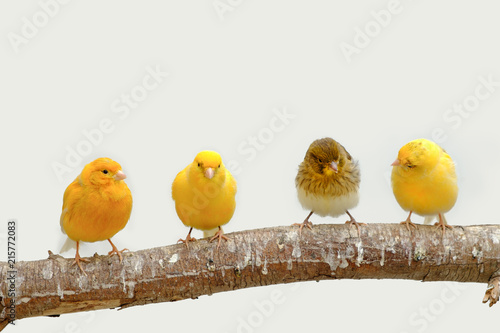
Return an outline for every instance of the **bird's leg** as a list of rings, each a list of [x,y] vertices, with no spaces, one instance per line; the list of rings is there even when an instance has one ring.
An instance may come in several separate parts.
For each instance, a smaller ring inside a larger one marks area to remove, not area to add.
[[[435,226],[440,227],[442,227],[443,234],[443,238],[445,233],[446,228],[453,229],[453,226],[447,224],[447,222],[443,214],[439,213],[439,222],[437,222],[436,221]]]
[[[191,227],[185,240],[181,239],[178,240],[177,243],[181,242],[185,243],[187,248],[189,248],[188,243],[188,242],[197,240],[195,238],[190,236],[191,233],[193,228]]]
[[[312,230],[312,222],[309,221],[310,216],[313,214],[313,211],[311,211],[306,218],[302,223],[295,223],[291,225],[295,226],[299,226],[299,233],[300,235],[302,230],[305,226],[306,227]]]
[[[119,258],[120,262],[121,263],[123,259],[121,253],[128,250],[127,248],[123,249],[124,250],[119,251],[116,247],[111,241],[111,239],[108,239],[108,240],[112,247],[112,250],[108,252],[108,255],[112,256],[113,254],[117,254]]]
[[[407,229],[411,232],[410,226],[415,228],[416,230],[417,226],[412,222],[411,223],[411,218],[412,212],[411,210],[406,220],[399,223],[402,224],[406,224]]]
[[[356,227],[358,231],[358,236],[360,236],[360,225],[366,225],[366,223],[357,222],[350,213],[346,210],[346,212],[350,218],[350,220],[345,222],[347,224],[351,224],[349,225],[355,224]]]
[[[89,260],[87,259],[81,258],[79,254],[79,241],[76,241],[76,251],[75,260],[72,265],[77,264],[80,269],[84,275],[87,275],[85,271],[83,269],[80,263],[80,261],[85,262],[89,262]]]
[[[217,249],[220,247],[221,239],[223,239],[227,241],[230,239],[223,235],[224,232],[219,225],[219,230],[217,232],[209,241],[210,242],[212,242],[214,239],[219,238],[218,242]]]

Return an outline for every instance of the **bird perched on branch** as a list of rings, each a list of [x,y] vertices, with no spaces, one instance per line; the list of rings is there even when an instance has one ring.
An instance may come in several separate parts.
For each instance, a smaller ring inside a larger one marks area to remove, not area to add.
[[[299,230],[301,233],[303,227],[307,227],[311,229],[312,224],[309,220],[310,216],[315,213],[321,216],[328,216],[336,217],[342,214],[346,213],[351,219],[345,223],[354,224],[360,234],[360,226],[365,224],[357,222],[351,215],[348,210],[355,207],[358,203],[359,199],[358,193],[360,180],[360,172],[358,164],[351,156],[341,144],[330,138],[323,138],[314,141],[309,147],[303,161],[299,166],[298,173],[295,180],[299,201],[304,208],[311,211],[302,224],[293,224],[301,226]]]
[[[450,156],[438,145],[430,140],[422,139],[416,139],[403,146],[399,151],[397,159],[392,164],[393,168],[391,178],[393,191],[398,204],[406,211],[410,211],[407,219],[401,223],[406,225],[409,231],[411,226],[416,228],[415,224],[410,221],[412,212],[426,217],[424,223],[428,225],[437,214],[439,221],[435,225],[442,227],[444,236],[445,228],[452,228],[447,222],[444,216],[454,205],[457,199],[458,189],[454,163]]]
[[[222,239],[228,239],[223,233],[221,226],[229,222],[233,215],[236,206],[235,197],[237,189],[236,181],[225,167],[219,154],[213,151],[202,151],[196,155],[194,161],[187,166],[182,171],[178,173],[172,185],[172,197],[175,202],[176,211],[183,224],[191,228],[185,240],[181,239],[178,240],[187,244],[196,239],[190,236],[193,228],[203,230],[205,237],[213,236],[210,241],[219,238],[217,247],[219,247]]]
[[[60,219],[61,230],[69,237],[60,252],[65,252],[76,244],[75,262],[81,270],[85,274],[80,262],[89,260],[79,257],[79,242],[92,242],[108,240],[112,247],[109,255],[117,254],[121,263],[122,259],[121,253],[127,249],[119,251],[111,241],[111,237],[124,228],[130,218],[132,206],[132,195],[124,180],[126,176],[123,172],[120,164],[108,158],[99,158],[86,165],[81,173],[67,188],[64,193],[62,212]]]

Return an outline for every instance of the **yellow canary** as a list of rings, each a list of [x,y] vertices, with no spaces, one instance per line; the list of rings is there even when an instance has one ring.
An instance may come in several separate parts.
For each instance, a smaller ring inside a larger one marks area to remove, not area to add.
[[[440,146],[433,142],[425,139],[417,139],[406,144],[399,151],[397,159],[392,164],[393,168],[391,178],[393,191],[398,204],[406,211],[410,211],[407,219],[401,223],[405,223],[409,231],[411,226],[416,228],[415,224],[410,221],[412,212],[426,217],[424,224],[430,223],[432,217],[439,216],[439,222],[435,224],[442,227],[444,236],[445,228],[453,228],[446,221],[444,214],[453,207],[457,199],[458,189],[454,163],[450,156]]]
[[[193,241],[196,239],[190,236],[193,228],[204,230],[205,238],[212,230],[217,229],[210,241],[219,238],[217,247],[220,246],[221,239],[229,239],[224,236],[221,226],[229,222],[233,215],[236,207],[235,197],[237,189],[236,181],[225,167],[219,154],[213,151],[202,151],[196,155],[194,161],[187,166],[182,171],[178,173],[172,184],[172,197],[175,202],[176,211],[183,224],[191,228],[185,240],[178,239],[187,245],[189,241]]]
[[[293,224],[300,226],[300,233],[304,226],[311,229],[312,224],[309,220],[310,216],[315,213],[321,216],[328,216],[336,217],[346,213],[351,219],[345,223],[354,224],[360,234],[360,226],[365,224],[357,222],[351,215],[348,210],[355,207],[359,201],[359,194],[360,172],[358,164],[351,156],[341,144],[330,138],[323,138],[314,141],[309,147],[303,161],[299,166],[298,173],[295,180],[299,201],[304,208],[311,211],[302,224]]]
[[[67,188],[64,193],[62,211],[60,222],[62,232],[69,237],[60,252],[65,252],[76,243],[76,249],[75,262],[84,274],[86,274],[79,261],[89,261],[80,257],[79,252],[79,241],[92,242],[108,240],[112,247],[108,255],[117,254],[121,263],[122,259],[121,253],[127,249],[119,251],[111,241],[111,237],[124,228],[130,218],[132,206],[132,195],[124,180],[126,176],[122,171],[120,164],[108,158],[99,158],[85,166],[80,174]]]

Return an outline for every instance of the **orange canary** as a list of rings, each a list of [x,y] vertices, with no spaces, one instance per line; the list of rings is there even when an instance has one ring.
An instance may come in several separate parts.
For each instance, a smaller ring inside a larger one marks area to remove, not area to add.
[[[132,195],[124,180],[126,176],[122,171],[120,164],[108,158],[99,158],[84,167],[81,173],[67,188],[64,194],[62,212],[60,219],[61,230],[69,237],[60,252],[65,252],[76,243],[76,249],[75,262],[84,274],[86,274],[79,262],[89,260],[79,257],[79,241],[92,242],[108,240],[112,247],[109,255],[117,254],[121,263],[122,259],[121,253],[127,249],[119,251],[111,241],[111,237],[124,228],[130,218],[132,206]]]
[[[401,223],[406,225],[409,231],[411,226],[416,228],[415,224],[411,222],[411,216],[413,212],[426,217],[424,223],[428,224],[436,215],[440,218],[436,225],[442,227],[444,236],[445,228],[452,228],[446,221],[444,214],[453,207],[457,199],[458,189],[454,163],[450,156],[440,146],[433,142],[425,139],[417,139],[406,144],[399,151],[397,159],[392,164],[393,168],[391,178],[393,191],[398,204],[406,211],[410,211],[407,219]]]
[[[303,161],[299,166],[298,173],[295,180],[297,191],[299,201],[304,208],[311,211],[302,224],[293,224],[300,226],[299,233],[304,226],[311,229],[312,224],[309,220],[310,216],[315,213],[321,216],[328,216],[336,217],[346,213],[351,219],[345,223],[354,224],[360,234],[360,225],[366,225],[363,223],[357,222],[347,210],[353,208],[358,204],[359,198],[358,192],[360,180],[360,172],[358,164],[351,156],[341,144],[330,138],[324,138],[313,141],[307,151]]]
[[[219,154],[213,151],[202,151],[196,155],[194,161],[187,166],[182,171],[178,173],[172,184],[172,197],[175,202],[175,208],[177,213],[183,224],[190,228],[186,240],[178,239],[187,245],[189,241],[193,241],[196,239],[190,236],[193,228],[203,230],[205,237],[214,235],[209,241],[219,238],[217,247],[220,246],[221,239],[229,239],[224,236],[221,226],[229,222],[233,215],[236,206],[235,197],[237,189],[236,181],[225,167]]]

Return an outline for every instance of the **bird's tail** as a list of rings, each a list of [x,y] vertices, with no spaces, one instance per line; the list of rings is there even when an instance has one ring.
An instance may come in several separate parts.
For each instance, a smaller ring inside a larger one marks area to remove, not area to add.
[[[216,228],[208,230],[204,230],[203,232],[204,238],[212,237],[218,232],[219,228],[220,227],[216,227]],[[221,231],[223,231],[221,226]]]
[[[434,219],[438,216],[436,215],[433,215],[429,216],[425,216],[424,223],[426,225],[428,225],[432,223],[433,219]]]
[[[67,238],[65,242],[59,252],[59,253],[63,253],[68,251],[71,249],[76,249],[76,241],[72,240],[68,237]]]

